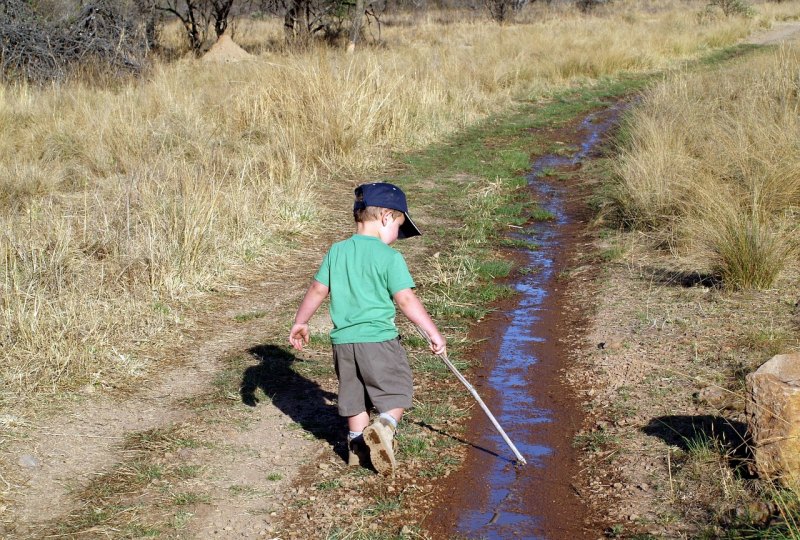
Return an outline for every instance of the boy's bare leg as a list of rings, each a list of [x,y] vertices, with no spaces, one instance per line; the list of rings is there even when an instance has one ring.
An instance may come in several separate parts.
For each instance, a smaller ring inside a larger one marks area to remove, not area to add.
[[[358,433],[359,432],[363,432],[364,428],[366,428],[369,423],[370,418],[368,412],[364,411],[364,412],[357,414],[358,415],[348,417],[348,427],[349,431]],[[402,415],[402,409],[400,409],[401,413]]]
[[[348,466],[357,466],[359,465],[367,466],[369,458],[369,452],[362,436],[363,430],[368,426],[370,417],[368,412],[365,411],[356,415],[348,417],[348,428],[350,432],[347,439],[348,445]]]

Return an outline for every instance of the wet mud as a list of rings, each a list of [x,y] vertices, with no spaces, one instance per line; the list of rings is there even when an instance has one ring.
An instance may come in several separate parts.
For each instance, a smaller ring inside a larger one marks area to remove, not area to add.
[[[574,151],[566,155],[546,155],[536,159],[527,178],[532,197],[553,216],[550,220],[532,223],[510,236],[533,247],[512,252],[522,270],[509,284],[519,293],[512,302],[502,305],[475,328],[471,337],[482,344],[474,353],[483,365],[468,377],[528,464],[516,464],[513,453],[480,409],[476,406],[465,438],[471,444],[463,467],[445,482],[424,525],[434,538],[474,538],[497,539],[524,538],[549,540],[595,538],[599,535],[586,506],[579,496],[580,476],[573,440],[584,419],[578,399],[560,376],[570,358],[570,337],[578,334],[585,323],[580,306],[567,306],[565,288],[575,285],[562,278],[580,244],[585,241],[587,211],[582,190],[575,180],[562,180],[556,172],[575,171],[598,152],[598,144],[617,123],[626,104],[621,102],[590,114],[580,122],[558,133],[558,140],[570,142]]]

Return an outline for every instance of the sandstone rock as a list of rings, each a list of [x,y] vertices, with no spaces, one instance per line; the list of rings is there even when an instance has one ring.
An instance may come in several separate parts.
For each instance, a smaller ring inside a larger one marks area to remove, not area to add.
[[[752,373],[747,376],[747,399],[746,410],[749,430],[751,435],[755,460],[754,470],[760,477],[778,480],[787,487],[800,488],[800,353],[775,356]]]

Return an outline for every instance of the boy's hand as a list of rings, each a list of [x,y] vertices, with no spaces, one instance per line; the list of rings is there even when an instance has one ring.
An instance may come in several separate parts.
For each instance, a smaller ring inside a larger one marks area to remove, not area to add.
[[[295,323],[290,330],[289,341],[294,348],[302,351],[304,345],[308,344],[309,340],[309,329],[308,324]]]
[[[430,341],[430,348],[433,353],[437,355],[442,355],[446,354],[446,341],[444,337],[437,332],[433,335],[429,335]]]

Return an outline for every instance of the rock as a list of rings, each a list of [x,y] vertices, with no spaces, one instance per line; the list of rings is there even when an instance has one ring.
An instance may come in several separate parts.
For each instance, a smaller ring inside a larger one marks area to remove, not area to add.
[[[763,478],[777,480],[788,488],[800,488],[800,353],[775,356],[746,377],[747,389],[746,411],[749,431],[751,436],[754,458],[754,472]]]
[[[733,523],[737,523],[766,524],[770,517],[771,511],[768,505],[763,502],[758,501],[754,502],[750,502],[744,505],[737,507],[733,512]]]
[[[741,411],[744,407],[744,401],[734,393],[723,388],[714,386],[710,386],[702,389],[693,395],[694,400],[698,403],[707,405],[719,410],[727,410]]]
[[[40,466],[40,461],[34,456],[29,454],[25,454],[19,457],[18,462],[20,466],[30,469],[36,468]]]

